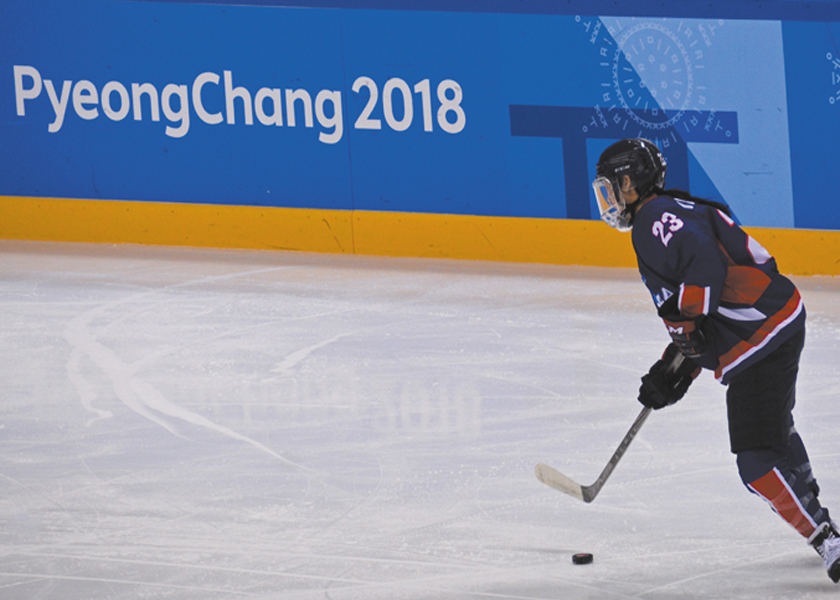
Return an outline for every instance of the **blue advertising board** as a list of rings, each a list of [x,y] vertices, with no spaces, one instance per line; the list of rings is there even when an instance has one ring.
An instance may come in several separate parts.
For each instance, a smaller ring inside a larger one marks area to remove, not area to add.
[[[689,16],[562,14],[546,2],[490,3],[450,2],[457,10],[424,10],[405,2],[405,10],[384,9],[375,2],[323,2],[301,6],[271,6],[271,2],[240,3],[78,0],[5,0],[0,9],[0,196],[44,197],[560,219],[598,219],[589,186],[598,154],[615,139],[639,136],[657,141],[669,162],[669,184],[729,204],[744,225],[780,228],[840,229],[840,214],[829,202],[840,121],[840,30],[834,21],[802,21],[785,1],[768,4],[772,18],[731,16],[753,2],[717,3],[719,16],[686,9]],[[832,17],[832,3],[809,3],[809,14]],[[663,3],[627,2],[644,15]]]

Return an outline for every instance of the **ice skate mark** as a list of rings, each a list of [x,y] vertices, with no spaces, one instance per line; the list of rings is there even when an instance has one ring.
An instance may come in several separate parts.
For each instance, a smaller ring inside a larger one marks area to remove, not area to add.
[[[175,289],[195,285],[233,279],[253,275],[279,271],[296,269],[301,267],[294,265],[279,267],[271,267],[246,271],[235,272],[222,275],[212,275],[167,286],[163,289]]]
[[[313,532],[312,537],[325,537],[331,540],[335,535],[334,527],[346,523],[352,514],[360,511],[371,504],[373,500],[378,499],[385,476],[382,461],[374,455],[378,472],[376,484],[368,493],[349,491],[340,486],[336,485],[334,476],[329,473],[321,473],[314,479],[330,490],[340,492],[343,497],[360,496],[360,500],[342,512],[332,517]],[[354,462],[359,464],[366,465],[366,461],[356,459],[348,462]],[[358,549],[362,547],[354,542],[354,548]]]
[[[153,365],[158,360],[166,356],[193,346],[200,345],[245,333],[254,330],[264,330],[268,327],[293,321],[312,319],[316,319],[337,314],[342,314],[349,311],[341,310],[296,317],[292,317],[277,319],[226,331],[210,337],[187,343],[165,347],[148,354],[132,363],[132,367],[136,372],[149,365]],[[270,378],[262,381],[272,381],[277,378]],[[109,329],[113,322],[108,325]]]
[[[170,590],[186,590],[192,592],[211,593],[242,596],[252,596],[247,592],[241,592],[225,587],[218,588],[176,584],[167,582],[148,581],[128,579],[105,578],[101,577],[65,575],[52,573],[35,573],[25,572],[21,573],[9,572],[0,572],[0,577],[15,577],[27,580],[39,580],[101,583],[108,584],[117,584],[124,586],[146,587]]]
[[[237,278],[277,271],[295,269],[299,267],[293,266],[286,267],[276,267],[209,276],[164,286],[159,289],[151,289],[111,303],[102,308],[106,309],[125,304],[133,303],[148,297],[162,296],[156,302],[143,302],[140,307],[123,313],[108,322],[103,331],[107,330],[140,314],[152,311],[158,307],[170,304],[174,298],[165,296],[164,292],[205,284],[210,284]]]
[[[278,377],[272,377],[264,379],[263,382],[274,381],[279,377],[288,374],[290,370],[305,359],[314,352],[324,347],[352,334],[350,333],[344,333],[319,343],[306,347],[287,356],[278,366],[271,370],[271,373],[276,373]]]
[[[66,365],[68,377],[76,389],[80,397],[81,402],[84,408],[97,416],[89,420],[85,425],[88,427],[98,420],[110,418],[114,415],[110,411],[98,409],[92,405],[97,396],[93,388],[81,374],[79,365],[81,354],[78,348],[74,348]]]
[[[345,589],[352,589],[357,586],[379,586],[379,582],[374,582],[364,579],[327,575],[310,574],[273,569],[264,569],[232,567],[181,562],[169,562],[154,560],[122,559],[95,555],[52,552],[26,552],[27,557],[45,557],[90,562],[97,564],[130,565],[142,573],[143,567],[162,568],[174,568],[202,573],[205,578],[209,574],[247,575],[324,583],[336,582],[349,586]],[[196,586],[154,581],[143,579],[118,579],[56,574],[52,573],[0,572],[0,576],[25,578],[52,579],[59,581],[82,581],[129,584],[140,587],[168,588],[204,592],[220,592],[226,597],[232,594],[254,598],[252,593],[246,590],[238,591],[227,588],[217,588],[210,586]],[[379,561],[363,558],[326,556],[322,555],[302,555],[309,558],[339,558],[344,561],[380,562],[399,564],[403,561]],[[386,583],[390,585],[400,585],[399,581]],[[428,564],[419,561],[415,564],[424,565]]]
[[[261,443],[224,426],[218,424],[200,415],[185,409],[169,401],[153,386],[138,378],[131,378],[131,384],[132,390],[144,405],[168,416],[179,419],[197,426],[212,430],[231,438],[248,444],[291,466],[306,470],[306,468],[283,457]]]
[[[74,318],[65,328],[64,336],[75,351],[67,365],[68,372],[81,398],[82,404],[87,410],[91,399],[92,389],[78,372],[78,356],[84,354],[110,378],[115,393],[120,401],[131,410],[179,437],[186,440],[163,415],[215,431],[230,438],[247,443],[288,465],[307,471],[309,469],[285,458],[259,442],[183,408],[166,399],[156,388],[135,376],[135,368],[125,363],[110,349],[98,341],[91,332],[91,324],[94,319],[102,316],[109,310],[121,305],[134,302],[141,298],[155,295],[158,291],[146,291],[98,307]],[[219,276],[207,277],[165,287],[164,290],[258,273],[279,270],[283,268],[268,268]]]
[[[495,373],[489,373],[485,372],[480,375],[487,379],[499,381],[516,385],[526,388],[537,390],[546,394],[551,397],[565,400],[569,400],[569,395],[558,393],[558,392],[536,384],[528,381],[522,381],[515,378],[505,377],[499,375]]]
[[[25,490],[30,494],[32,498],[36,498],[42,501],[46,504],[54,507],[64,514],[70,522],[75,521],[69,510],[58,501],[32,488],[20,481],[7,475],[0,473],[0,479],[5,480]],[[25,510],[33,510],[30,498]],[[72,527],[72,531],[76,532],[80,531],[78,527]],[[5,552],[4,557],[9,555]],[[38,508],[34,508],[34,510],[41,510]]]
[[[75,349],[85,354],[110,378],[115,392],[120,401],[131,410],[157,424],[176,436],[187,439],[175,430],[171,423],[160,417],[157,413],[182,420],[188,423],[215,431],[233,439],[247,443],[292,467],[305,468],[281,456],[259,442],[221,425],[217,424],[202,416],[178,406],[165,398],[156,388],[135,376],[132,368],[119,359],[114,352],[97,341],[88,331],[88,326],[95,315],[104,311],[103,307],[72,320],[65,330],[65,337]]]
[[[71,345],[76,353],[80,353],[89,357],[111,380],[113,388],[120,401],[133,411],[164,428],[171,433],[179,437],[183,437],[174,430],[170,424],[150,412],[144,404],[133,391],[131,383],[133,374],[130,368],[117,357],[115,353],[96,340],[89,331],[90,324],[94,317],[102,313],[113,304],[100,307],[73,319],[65,328],[64,337]],[[85,385],[79,386],[79,380],[74,382],[80,395],[84,407],[87,400],[86,395],[91,386]],[[68,374],[71,370],[73,365],[68,365]],[[119,304],[127,300],[114,303]]]
[[[755,559],[749,559],[735,562],[729,566],[712,570],[689,577],[673,581],[665,584],[650,588],[638,593],[633,597],[643,597],[701,579],[719,576],[721,574],[740,570],[746,567],[790,557],[800,553],[797,551],[787,551],[776,554]],[[711,552],[713,549],[704,549],[703,552]],[[728,546],[725,550],[732,550]],[[636,557],[637,560],[644,557]],[[691,554],[691,552],[687,552],[684,554]]]

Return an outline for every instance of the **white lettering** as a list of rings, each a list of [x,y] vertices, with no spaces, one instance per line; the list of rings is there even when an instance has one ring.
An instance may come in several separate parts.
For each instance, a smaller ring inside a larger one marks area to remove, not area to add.
[[[343,124],[341,104],[341,95],[339,91],[333,91],[323,90],[316,96],[315,105],[315,111],[319,124],[326,129],[334,128],[332,133],[321,132],[319,135],[319,141],[328,144],[335,144],[340,140],[343,134]],[[328,100],[332,105],[332,117],[327,117],[324,110],[324,105]]]
[[[144,94],[148,96],[150,104],[151,114],[152,121],[157,122],[160,120],[160,112],[158,100],[158,94],[157,90],[152,84],[148,83],[140,85],[133,83],[132,88],[133,118],[137,121],[142,121],[142,112],[141,99]]]
[[[17,116],[25,116],[25,100],[34,99],[40,95],[42,84],[40,73],[34,67],[28,66],[20,66],[14,65],[14,75]],[[23,77],[28,77],[33,80],[31,88],[23,88]]]
[[[289,127],[293,127],[296,125],[295,102],[299,100],[303,103],[304,110],[305,126],[310,128],[314,126],[313,118],[311,97],[307,91],[302,89],[294,90],[287,89],[285,92],[286,100],[286,107],[287,119]]]
[[[99,112],[97,108],[85,108],[86,105],[93,105],[98,104],[98,93],[93,83],[87,80],[79,80],[73,88],[73,105],[76,112],[80,118],[87,120],[92,120],[98,117]]]
[[[235,124],[234,105],[234,100],[239,97],[243,102],[245,114],[245,121],[246,125],[253,125],[253,116],[251,102],[251,94],[243,87],[239,87],[233,88],[231,71],[224,71],[226,108],[228,124]]]
[[[186,85],[169,84],[164,88],[161,98],[162,106],[164,114],[171,122],[181,124],[176,128],[167,126],[165,130],[166,135],[175,138],[180,138],[186,135],[189,129],[189,114],[188,91]],[[178,110],[173,109],[171,100],[173,96],[177,96],[179,106]]]
[[[261,88],[256,95],[254,105],[255,110],[258,120],[264,125],[272,125],[283,126],[282,107],[282,98],[280,89]],[[271,115],[265,113],[264,104],[265,100],[271,100],[273,103],[273,111]]]
[[[72,82],[68,80],[64,81],[62,85],[61,98],[58,98],[51,80],[46,80],[45,85],[47,93],[53,107],[56,117],[54,121],[48,127],[49,133],[57,133],[62,127],[69,99]]]
[[[207,83],[218,85],[219,81],[219,77],[216,73],[206,72],[200,75],[195,79],[192,90],[192,96],[194,109],[201,120],[207,124],[214,125],[221,123],[223,119],[221,113],[211,113],[207,112],[203,105],[201,94],[202,87]]]
[[[453,135],[459,133],[464,129],[466,120],[466,114],[461,104],[463,97],[463,91],[461,87],[457,82],[448,79],[442,81],[438,86],[437,95],[441,105],[438,110],[437,117],[438,123],[442,130]],[[450,113],[454,113],[455,117],[455,122],[449,122],[447,116]],[[451,91],[453,96],[450,100],[447,93]]]
[[[46,128],[51,133],[60,132],[66,119],[71,98],[74,111],[82,121],[98,119],[101,110],[112,122],[124,121],[131,112],[134,121],[143,121],[146,114],[153,122],[161,121],[161,110],[167,121],[165,135],[179,139],[189,133],[191,112],[208,125],[228,124],[236,126],[237,111],[245,125],[252,126],[255,118],[264,126],[294,127],[299,123],[309,129],[320,125],[319,142],[331,145],[339,143],[344,134],[343,98],[340,90],[322,89],[316,92],[305,89],[283,89],[268,86],[258,88],[255,94],[246,87],[234,85],[234,72],[223,69],[223,75],[210,71],[201,72],[190,84],[170,83],[162,87],[152,83],[127,83],[110,80],[100,88],[90,80],[61,80],[61,90],[52,80],[44,78],[37,68],[27,65],[13,65],[16,112],[19,117],[26,117],[27,102],[47,102],[39,99],[44,87],[55,116]],[[454,80],[442,80],[437,87],[437,107],[429,78],[411,86],[402,78],[389,78],[382,89],[382,106],[377,82],[367,77],[357,77],[351,90],[359,95],[367,87],[369,97],[354,125],[355,129],[382,129],[382,123],[371,115],[380,110],[385,122],[392,131],[400,132],[421,127],[424,132],[442,131],[452,134],[460,133],[465,127],[466,117],[461,86]],[[415,119],[414,94],[418,94],[422,109],[422,123]],[[661,223],[663,230],[676,231],[680,225],[674,220]],[[434,121],[434,109],[437,108],[437,127]]]
[[[129,94],[125,87],[120,82],[112,81],[106,84],[102,91],[102,105],[103,111],[108,118],[115,121],[120,121],[128,115],[130,108]],[[111,96],[114,91],[120,96],[120,107],[117,112],[112,108],[111,101]]]
[[[378,99],[378,88],[375,82],[371,78],[365,77],[359,77],[354,83],[351,90],[356,93],[360,92],[363,87],[369,89],[369,98],[364,108],[355,123],[355,129],[376,130],[381,130],[381,123],[380,119],[370,118],[377,105]]]
[[[396,131],[405,131],[410,127],[413,119],[413,104],[411,91],[405,81],[399,78],[391,78],[386,83],[383,89],[383,110],[386,121],[391,128]],[[395,89],[401,92],[403,100],[403,119],[397,119],[394,114],[393,105],[393,93]]]

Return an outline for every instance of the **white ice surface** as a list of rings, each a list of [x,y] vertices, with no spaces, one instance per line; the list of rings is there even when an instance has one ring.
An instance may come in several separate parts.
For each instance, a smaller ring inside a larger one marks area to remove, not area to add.
[[[405,599],[835,598],[840,591],[826,576],[819,558],[798,535],[742,486],[728,448],[723,387],[704,373],[681,404],[653,414],[595,502],[587,505],[538,483],[533,465],[545,461],[582,483],[592,483],[640,409],[635,399],[639,378],[668,341],[636,272],[629,270],[144,247],[0,242],[0,598],[7,600],[85,600],[109,598],[398,600]],[[837,399],[840,394],[840,281],[830,278],[799,278],[810,319],[795,414],[829,507],[840,502]],[[571,554],[594,552],[594,565],[573,566]]]

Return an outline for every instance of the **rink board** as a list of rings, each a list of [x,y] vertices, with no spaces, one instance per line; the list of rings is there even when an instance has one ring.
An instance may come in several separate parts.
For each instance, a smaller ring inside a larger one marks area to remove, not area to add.
[[[840,3],[813,1],[692,2],[499,0],[483,4],[467,0],[156,1],[56,0],[3,0],[0,9],[0,226],[4,238],[293,249],[328,252],[599,265],[630,265],[629,242],[601,225],[591,187],[596,159],[612,141],[637,135],[656,141],[668,161],[668,185],[730,205],[740,225],[762,229],[760,239],[777,252],[783,270],[835,274],[840,216],[832,190],[840,129]]]
[[[635,261],[629,235],[620,234],[599,221],[490,217],[411,213],[302,209],[114,201],[98,201],[42,198],[0,197],[0,239],[142,244],[298,251],[387,256],[441,258],[616,267],[635,267]],[[776,258],[783,272],[801,275],[840,275],[840,232],[823,230],[801,230],[746,227]]]

